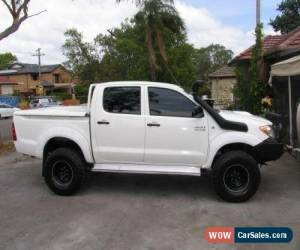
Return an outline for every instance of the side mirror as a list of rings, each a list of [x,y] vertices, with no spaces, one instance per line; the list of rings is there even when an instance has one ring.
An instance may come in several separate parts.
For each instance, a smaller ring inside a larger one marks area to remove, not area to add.
[[[200,118],[204,117],[204,113],[202,108],[201,106],[197,106],[193,109],[192,116],[192,117],[196,118]]]

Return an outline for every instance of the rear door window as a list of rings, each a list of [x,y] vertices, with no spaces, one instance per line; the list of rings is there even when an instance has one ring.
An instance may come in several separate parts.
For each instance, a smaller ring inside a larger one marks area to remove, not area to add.
[[[127,114],[140,115],[141,113],[141,88],[139,87],[109,87],[104,89],[103,98],[103,107],[106,112],[120,114]]]

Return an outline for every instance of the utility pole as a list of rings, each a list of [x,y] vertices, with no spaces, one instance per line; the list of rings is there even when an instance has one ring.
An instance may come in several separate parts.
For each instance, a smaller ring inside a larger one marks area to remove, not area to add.
[[[38,53],[34,54],[33,55],[33,56],[37,56],[38,58],[38,63],[39,77],[39,82],[41,82],[41,57],[46,55],[42,53],[41,52],[41,48],[39,48],[35,51]]]
[[[256,26],[258,26],[261,22],[261,0],[256,0]]]

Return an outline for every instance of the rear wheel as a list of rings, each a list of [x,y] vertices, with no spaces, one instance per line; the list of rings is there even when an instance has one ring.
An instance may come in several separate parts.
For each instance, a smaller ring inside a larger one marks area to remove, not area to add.
[[[256,192],[259,186],[260,182],[260,173],[259,169],[258,164],[253,157],[245,152],[241,151],[232,151],[222,154],[217,160],[213,168],[213,182],[216,193],[223,199],[230,202],[241,202],[246,201],[252,197]]]
[[[84,160],[78,152],[72,149],[66,148],[59,148],[50,154],[46,159],[44,164],[45,176],[45,180],[49,188],[55,193],[61,195],[71,195],[75,193],[80,187],[84,179],[86,170],[86,165]]]

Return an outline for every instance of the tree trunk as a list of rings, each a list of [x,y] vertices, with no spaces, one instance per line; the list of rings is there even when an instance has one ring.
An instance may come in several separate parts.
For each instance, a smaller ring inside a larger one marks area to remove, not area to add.
[[[151,79],[152,81],[156,81],[157,77],[156,76],[156,70],[159,69],[159,68],[156,62],[156,58],[155,51],[153,47],[153,43],[152,32],[151,28],[148,26],[146,26],[146,41],[148,53],[149,64],[150,70]]]

